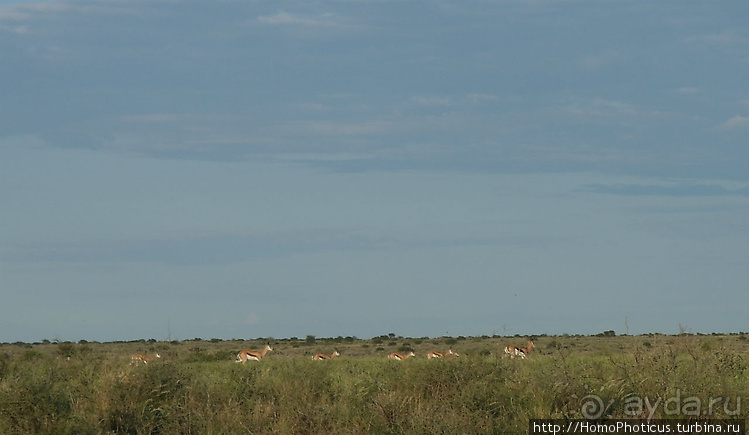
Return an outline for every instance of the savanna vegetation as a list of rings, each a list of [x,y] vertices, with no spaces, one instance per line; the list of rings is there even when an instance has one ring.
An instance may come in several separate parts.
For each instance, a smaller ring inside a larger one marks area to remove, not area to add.
[[[746,335],[661,335],[617,336],[609,331],[597,336],[536,336],[536,347],[526,359],[502,358],[504,345],[525,345],[526,337],[470,337],[406,338],[390,334],[365,340],[352,337],[291,339],[146,341],[107,343],[76,342],[8,343],[0,345],[0,434],[244,434],[369,433],[526,434],[530,418],[726,418],[745,419],[749,405],[749,342]],[[260,362],[234,363],[237,353],[243,349],[262,349],[267,342],[274,348]],[[458,359],[426,359],[427,351],[458,352]],[[131,364],[132,354],[161,355],[146,364]],[[416,356],[403,361],[388,360],[387,354],[414,351]],[[318,353],[332,354],[337,349],[340,357],[314,362],[311,357]]]

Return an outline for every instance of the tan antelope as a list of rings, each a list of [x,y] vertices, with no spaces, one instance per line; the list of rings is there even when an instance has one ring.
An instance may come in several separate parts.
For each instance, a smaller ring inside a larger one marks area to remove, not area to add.
[[[131,360],[131,365],[133,364],[137,365],[140,363],[142,363],[146,365],[156,359],[161,358],[160,354],[156,352],[155,356],[152,356],[144,354],[136,354],[132,355]]]
[[[410,351],[409,353],[405,355],[393,352],[388,355],[388,358],[394,360],[401,361],[411,357],[415,357],[415,353],[414,351]]]
[[[444,358],[445,355],[443,353],[434,350],[427,352],[427,356],[426,354],[427,359],[435,359]]]
[[[519,356],[521,359],[525,359],[535,346],[534,340],[530,339],[527,343],[525,347],[511,345],[505,346],[503,358],[509,355],[512,360],[515,356]]]
[[[236,362],[244,363],[249,360],[254,361],[259,361],[266,356],[267,353],[273,350],[270,344],[266,344],[263,351],[248,350],[243,350],[238,353],[236,360]]]
[[[460,357],[460,354],[451,350],[449,350],[448,354],[445,355],[446,360],[447,359],[451,359],[455,358]]]
[[[340,356],[340,353],[336,350],[331,354],[330,355],[319,353],[321,354],[316,354],[312,356],[312,360],[324,360],[329,359],[331,360],[338,356]]]

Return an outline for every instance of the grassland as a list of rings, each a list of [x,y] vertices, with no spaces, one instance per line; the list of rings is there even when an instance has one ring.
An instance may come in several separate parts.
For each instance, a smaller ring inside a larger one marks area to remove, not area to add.
[[[151,434],[316,433],[470,433],[474,434],[527,433],[529,418],[578,418],[591,415],[603,418],[746,418],[749,405],[749,341],[745,335],[537,336],[536,349],[526,360],[501,358],[505,344],[524,345],[525,337],[480,337],[402,338],[390,334],[365,341],[351,337],[294,339],[147,341],[108,343],[17,343],[0,345],[0,434],[67,434],[106,433]],[[274,349],[263,361],[237,365],[233,360],[240,349],[260,349],[269,341]],[[131,354],[157,352],[163,357],[147,365],[130,365]],[[462,356],[448,360],[426,360],[427,350],[456,351]],[[386,359],[388,352],[414,349],[417,357],[399,362]],[[311,361],[314,353],[330,353],[336,348],[342,355],[334,360]]]

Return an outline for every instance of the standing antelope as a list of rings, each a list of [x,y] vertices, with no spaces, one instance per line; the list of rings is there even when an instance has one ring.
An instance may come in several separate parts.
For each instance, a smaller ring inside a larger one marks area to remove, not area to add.
[[[331,360],[338,356],[340,356],[340,353],[336,350],[331,354],[330,355],[319,353],[321,354],[316,354],[312,356],[312,360],[320,360],[331,359]]]
[[[396,353],[394,352],[389,354],[388,357],[390,359],[399,361],[404,360],[411,357],[415,357],[415,353],[414,351],[410,351],[409,353],[404,355],[402,354]]]
[[[270,344],[266,344],[263,350],[264,351],[247,350],[243,350],[238,353],[237,357],[236,362],[244,363],[249,360],[254,361],[260,361],[268,352],[273,350]]]
[[[160,354],[156,352],[155,357],[144,354],[136,354],[132,355],[131,360],[131,365],[133,364],[137,365],[142,362],[143,364],[147,365],[148,363],[153,361],[154,359],[161,358]]]
[[[530,339],[525,347],[509,345],[505,347],[504,352],[503,358],[509,355],[512,360],[515,356],[519,356],[521,359],[525,359],[535,346],[534,340]]]

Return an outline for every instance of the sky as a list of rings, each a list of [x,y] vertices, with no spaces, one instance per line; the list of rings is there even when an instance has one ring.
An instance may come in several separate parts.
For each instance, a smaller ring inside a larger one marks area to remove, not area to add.
[[[184,0],[0,1],[0,342],[219,338],[377,336],[390,333],[410,337],[615,333],[749,332],[749,26],[748,1],[556,0],[379,1],[375,0],[204,1]]]

